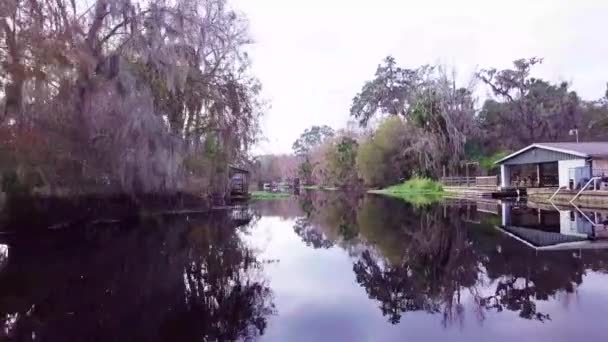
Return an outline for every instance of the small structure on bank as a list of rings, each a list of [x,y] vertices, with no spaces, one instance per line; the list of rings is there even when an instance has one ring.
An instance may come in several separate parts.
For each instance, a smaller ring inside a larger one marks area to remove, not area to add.
[[[592,179],[598,180],[598,184],[603,187],[608,186],[608,142],[583,142],[579,143],[567,142],[565,143],[536,143],[528,146],[496,162],[501,168],[500,185],[502,189],[525,188],[541,188],[545,187],[558,188],[579,189],[585,186]]]
[[[246,169],[231,165],[229,166],[230,188],[230,199],[244,199],[249,198],[249,192],[250,172]]]

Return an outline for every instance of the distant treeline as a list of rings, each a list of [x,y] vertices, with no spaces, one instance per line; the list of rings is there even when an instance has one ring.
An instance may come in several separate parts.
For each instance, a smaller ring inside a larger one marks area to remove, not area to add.
[[[493,162],[507,153],[535,142],[574,141],[575,137],[569,134],[572,129],[577,129],[581,141],[608,140],[608,90],[605,97],[595,100],[584,100],[564,82],[557,84],[531,76],[533,67],[543,61],[537,58],[515,60],[512,69],[482,69],[473,76],[470,83],[463,87],[457,85],[453,74],[438,66],[425,65],[415,69],[400,68],[393,57],[387,57],[378,68],[373,79],[365,83],[352,102],[350,116],[360,125],[336,131],[326,126],[314,126],[306,130],[293,145],[294,154],[299,163],[297,174],[307,183],[344,187],[362,186],[377,187],[398,183],[413,176],[440,177],[444,174],[463,174],[464,162],[479,162],[478,172],[496,172]],[[478,84],[489,89],[489,96],[480,107],[475,96]]]

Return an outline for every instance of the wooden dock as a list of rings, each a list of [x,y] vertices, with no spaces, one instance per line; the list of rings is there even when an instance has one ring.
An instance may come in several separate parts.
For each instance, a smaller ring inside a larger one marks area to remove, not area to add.
[[[526,195],[526,188],[519,188],[501,189],[498,180],[498,176],[478,176],[476,177],[442,177],[441,182],[445,191],[452,193],[459,197],[470,198],[514,198]]]
[[[520,197],[526,195],[526,189],[515,189],[501,190],[496,187],[474,186],[467,187],[465,186],[444,186],[444,190],[459,197],[470,198],[515,198]]]

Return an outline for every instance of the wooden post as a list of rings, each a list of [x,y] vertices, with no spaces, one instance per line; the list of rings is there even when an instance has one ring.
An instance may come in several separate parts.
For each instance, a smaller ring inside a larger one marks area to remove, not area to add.
[[[469,164],[467,163],[466,162],[465,167],[466,173],[465,171],[466,177],[465,175],[466,181],[466,187],[469,187]]]
[[[537,174],[537,183],[538,187],[541,187],[541,178],[540,163],[538,163],[536,164]]]

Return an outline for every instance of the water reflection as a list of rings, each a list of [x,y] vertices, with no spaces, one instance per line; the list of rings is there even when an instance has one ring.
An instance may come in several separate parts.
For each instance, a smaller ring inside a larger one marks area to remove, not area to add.
[[[331,196],[318,192],[308,192],[299,198],[299,203],[304,215],[297,218],[293,229],[302,239],[307,245],[316,248],[329,248],[343,240],[348,241],[358,236],[356,224],[357,211],[361,200],[363,196],[360,194],[354,194],[347,196]]]
[[[155,217],[129,222],[81,227],[64,233],[55,231],[52,235],[40,237],[30,236],[11,240],[10,260],[0,274],[0,334],[16,340],[30,340],[39,339],[56,341],[75,340],[173,340],[186,341],[251,339],[263,334],[267,325],[267,317],[275,312],[271,291],[264,276],[264,264],[242,238],[252,226],[234,227],[242,217],[237,213],[220,212],[206,217],[189,216]]]
[[[575,206],[568,207],[544,206],[535,204],[531,205],[524,203],[510,203],[506,202],[501,204],[502,220],[501,228],[516,238],[527,244],[532,248],[543,249],[588,248],[608,248],[608,243],[597,242],[589,243],[590,240],[602,240],[608,237],[608,212],[602,211],[584,210]]]
[[[539,309],[539,302],[546,301],[561,293],[565,294],[574,293],[581,284],[588,270],[607,272],[608,255],[605,251],[551,252],[540,253],[523,245],[517,240],[496,230],[502,220],[497,208],[491,211],[486,206],[468,202],[444,203],[415,207],[406,203],[375,196],[345,196],[341,194],[310,193],[300,198],[300,204],[305,216],[297,218],[293,229],[310,247],[327,248],[334,246],[345,249],[353,258],[353,269],[358,284],[365,289],[370,299],[377,301],[382,313],[391,324],[401,323],[404,313],[420,311],[440,315],[442,324],[462,323],[466,311],[474,312],[476,320],[483,321],[488,314],[509,311],[524,319],[544,322],[551,319],[551,315]],[[510,225],[517,224],[539,232],[555,230],[559,233],[587,234],[588,225],[561,225],[562,212],[538,211],[533,216],[543,224],[530,223],[529,207],[503,207],[509,216],[505,218]]]
[[[90,224],[31,235],[2,235],[0,255],[0,336],[15,340],[137,340],[218,341],[247,340],[292,341],[482,340],[491,333],[494,341],[531,340],[604,340],[602,320],[588,320],[608,314],[608,294],[604,294],[603,285],[608,279],[608,251],[595,241],[603,214],[584,211],[572,216],[566,209],[491,202],[448,201],[414,206],[400,200],[361,194],[306,192],[294,199],[259,202],[210,215],[152,216],[129,221]],[[550,233],[583,240],[540,246],[525,239]],[[536,234],[523,235],[523,228]]]

